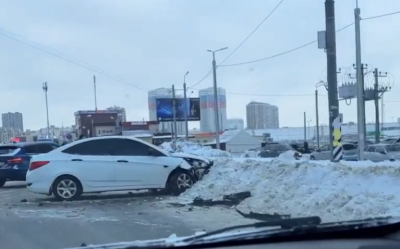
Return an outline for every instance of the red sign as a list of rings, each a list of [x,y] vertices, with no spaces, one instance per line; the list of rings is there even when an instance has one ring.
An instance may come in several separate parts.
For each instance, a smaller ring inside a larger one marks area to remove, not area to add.
[[[14,142],[20,142],[21,140],[21,139],[17,137],[15,138],[11,138],[11,141]]]

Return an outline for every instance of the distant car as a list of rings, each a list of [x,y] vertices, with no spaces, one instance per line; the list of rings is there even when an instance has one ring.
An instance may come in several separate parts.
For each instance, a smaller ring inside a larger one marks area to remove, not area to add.
[[[392,137],[385,139],[380,143],[383,144],[399,144],[400,142],[400,138],[396,137]]]
[[[366,160],[369,160],[375,162],[385,161],[387,160],[391,161],[400,160],[400,146],[396,144],[395,145],[387,144],[381,143],[383,144],[375,144],[366,146],[364,150],[364,156]]]
[[[25,181],[30,162],[32,156],[40,154],[49,152],[54,149],[58,148],[58,145],[52,142],[24,142],[20,143],[16,143],[6,144],[0,145],[0,187],[3,187],[7,181]]]
[[[310,154],[310,160],[330,160],[330,146],[328,145],[323,145],[318,149]],[[357,155],[357,145],[352,143],[344,143],[342,144],[343,152],[343,158],[345,158],[348,156],[353,157],[351,156]]]
[[[52,195],[59,200],[73,200],[85,193],[95,193],[111,191],[149,189],[153,190],[164,189],[173,194],[179,194],[191,187],[198,178],[198,171],[211,166],[212,162],[201,157],[184,153],[170,153],[154,145],[134,137],[126,136],[104,136],[78,140],[58,148],[46,154],[38,155],[32,158],[26,178],[28,190],[36,193]]]
[[[260,153],[259,154],[260,157],[265,158],[273,158],[277,157],[281,154],[288,151],[293,151],[295,159],[298,159],[302,157],[302,154],[299,152],[293,149],[289,144],[283,143],[266,143],[265,146],[263,146]]]
[[[261,147],[256,147],[258,148],[252,148],[244,152],[244,157],[247,158],[255,158],[260,156],[260,153],[262,149]]]

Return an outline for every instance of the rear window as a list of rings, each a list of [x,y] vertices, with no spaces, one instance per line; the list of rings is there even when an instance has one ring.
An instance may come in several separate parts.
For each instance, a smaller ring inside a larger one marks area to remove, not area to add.
[[[0,155],[13,155],[19,152],[20,150],[20,148],[16,146],[0,146]]]

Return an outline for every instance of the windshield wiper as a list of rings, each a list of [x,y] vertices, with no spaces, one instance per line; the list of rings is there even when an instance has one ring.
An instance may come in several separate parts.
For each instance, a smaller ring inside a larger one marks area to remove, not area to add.
[[[294,218],[282,219],[270,221],[252,223],[252,224],[233,226],[221,229],[192,237],[182,240],[182,242],[190,243],[190,244],[211,236],[222,234],[230,231],[249,228],[258,228],[279,227],[282,229],[289,229],[297,227],[312,226],[320,225],[322,221],[320,217],[316,216],[309,216],[311,217]]]

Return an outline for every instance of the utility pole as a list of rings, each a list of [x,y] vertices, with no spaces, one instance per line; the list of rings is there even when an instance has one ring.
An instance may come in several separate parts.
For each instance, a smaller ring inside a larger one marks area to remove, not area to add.
[[[94,93],[95,107],[96,112],[97,110],[97,96],[96,81],[96,77],[94,74],[93,78],[94,88]]]
[[[374,86],[374,95],[375,113],[375,142],[378,143],[380,142],[380,137],[379,112],[379,96],[378,87],[379,81],[378,74],[378,70],[376,67],[374,70],[374,81],[375,79]]]
[[[188,109],[187,111],[188,107],[187,102],[188,102],[187,97],[186,79],[185,81],[187,74],[188,76],[189,72],[188,70],[184,76],[183,90],[184,92],[184,109],[185,107],[184,113],[185,129],[185,136],[187,141],[188,139],[188,117],[187,119],[188,113],[187,115]]]
[[[335,16],[335,4],[334,0],[326,0],[325,3],[326,30],[326,44],[327,66],[328,95],[329,108],[330,126],[329,132],[330,140],[330,157],[331,161],[339,161],[342,156],[342,147],[339,138],[339,142],[337,142],[333,135],[334,135],[333,128],[334,130],[334,122],[339,116],[339,106],[337,86],[337,71],[336,48],[336,39]]]
[[[363,79],[364,75],[363,74],[363,66],[361,62],[361,53],[360,20],[360,10],[358,7],[358,0],[356,0],[356,7],[354,11],[355,19],[355,36],[356,58],[356,64],[357,86],[357,111],[358,115],[357,119],[358,129],[358,160],[360,161],[364,160],[365,136],[366,131],[365,130],[365,101]]]
[[[42,87],[45,93],[45,98],[46,108],[47,124],[47,139],[50,139],[50,129],[49,120],[48,103],[47,93],[48,89],[47,82],[44,82]]]
[[[318,89],[316,89],[315,92],[315,98],[316,114],[316,133],[317,145],[317,149],[321,148],[320,147],[319,132],[319,115],[318,98]]]
[[[306,118],[306,113],[305,111],[303,115],[304,121],[303,120],[304,124],[304,141],[307,141],[307,133]]]
[[[362,80],[363,94],[364,98],[363,107],[364,105],[363,116],[364,134],[364,145],[366,144],[367,136],[366,119],[366,111],[365,107],[367,99],[367,97],[365,89],[365,77],[368,72],[368,71],[365,74],[365,70],[368,70],[368,68],[368,64],[363,64],[363,63],[361,64]]]
[[[215,133],[216,145],[216,149],[220,149],[220,145],[219,130],[220,130],[219,125],[219,118],[218,99],[218,91],[217,84],[216,71],[217,67],[215,57],[215,53],[222,50],[229,49],[227,47],[216,50],[212,51],[213,50],[207,50],[207,51],[212,53],[213,55],[212,67],[213,69],[213,78],[214,98],[215,118]]]
[[[374,86],[374,94],[375,114],[375,142],[378,143],[380,142],[380,138],[381,134],[380,130],[381,130],[380,126],[379,105],[379,98],[383,98],[383,94],[389,90],[391,89],[387,87],[379,87],[379,77],[387,77],[387,72],[383,74],[381,73],[383,72],[378,72],[378,68],[374,68],[374,81],[375,79]],[[382,100],[382,104],[381,108],[383,113],[383,102]],[[383,125],[383,117],[382,119],[382,127]]]
[[[173,122],[173,136],[176,140],[177,136],[177,129],[176,112],[176,105],[175,88],[173,84],[172,87],[172,100]]]

